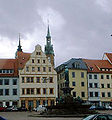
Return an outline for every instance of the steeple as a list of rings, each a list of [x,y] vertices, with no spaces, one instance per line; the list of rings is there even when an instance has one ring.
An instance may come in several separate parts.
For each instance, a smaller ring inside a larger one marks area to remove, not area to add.
[[[49,62],[51,62],[51,63],[54,67],[54,54],[53,45],[51,43],[51,37],[50,33],[49,24],[48,25],[47,32],[46,41],[45,50],[44,50],[46,55],[48,58]]]
[[[22,52],[22,48],[20,47],[22,47],[20,41],[20,32],[19,34],[19,43],[17,51],[18,51]]]
[[[48,26],[47,34],[46,38],[51,38],[50,34],[49,25]]]
[[[46,39],[45,52],[45,54],[54,54],[53,45],[51,45],[51,36],[50,35],[49,24],[48,27]]]

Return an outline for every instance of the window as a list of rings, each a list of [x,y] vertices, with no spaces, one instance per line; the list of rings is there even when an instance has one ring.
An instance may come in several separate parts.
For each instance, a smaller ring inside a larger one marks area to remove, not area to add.
[[[29,67],[26,67],[26,72],[29,72]]]
[[[36,55],[41,55],[41,52],[36,52]]]
[[[81,92],[81,96],[84,97],[85,97],[85,92]]]
[[[37,94],[41,94],[40,89],[40,88],[35,89],[37,90]]]
[[[35,67],[32,67],[32,72],[35,72]]]
[[[40,77],[37,77],[37,83],[40,83]]]
[[[89,79],[92,79],[92,75],[89,75]]]
[[[34,88],[31,88],[31,94],[34,94]]]
[[[104,88],[104,84],[101,84],[101,88]]]
[[[53,94],[54,93],[53,88],[50,88],[50,94]]]
[[[107,88],[110,88],[110,84],[107,84]]]
[[[34,63],[34,59],[32,59],[32,63]]]
[[[51,72],[51,67],[49,67],[49,72]]]
[[[46,67],[43,67],[43,72],[46,72]]]
[[[37,59],[37,63],[40,63],[40,59]]]
[[[27,94],[30,94],[30,88],[27,88],[26,91]]]
[[[93,86],[93,84],[91,83],[89,83],[89,87],[92,88]]]
[[[104,79],[104,75],[101,75],[101,79]]]
[[[53,83],[53,77],[48,78],[51,80],[48,82]]]
[[[76,97],[76,92],[73,92],[73,97]]]
[[[22,89],[22,93],[24,96],[25,92],[25,89],[23,87]]]
[[[17,79],[13,79],[13,85],[17,85]]]
[[[98,97],[98,92],[95,92],[95,97]]]
[[[47,83],[47,77],[43,77],[42,80],[43,78],[43,83]]]
[[[94,88],[98,88],[98,83],[94,83]]]
[[[0,73],[2,73],[2,70],[0,68]]]
[[[107,93],[108,97],[111,97],[111,93],[109,92]]]
[[[94,79],[97,79],[97,75],[94,75]]]
[[[102,92],[102,97],[105,97],[105,92]]]
[[[46,88],[43,88],[43,94],[46,94],[47,93]]]
[[[0,79],[0,85],[3,85],[3,79]]]
[[[106,78],[109,79],[109,75],[106,75]]]
[[[43,60],[43,63],[45,63],[45,60]]]
[[[37,71],[40,72],[40,67],[37,67]]]
[[[9,79],[4,79],[4,85],[9,85]]]
[[[72,86],[75,86],[75,82],[72,82]]]
[[[3,89],[0,89],[0,96],[4,95],[3,94]]]
[[[72,72],[72,78],[75,78],[75,72]]]
[[[5,89],[5,95],[9,95],[9,89]]]
[[[17,89],[13,89],[13,95],[17,95]]]
[[[25,81],[23,76],[22,79],[22,83],[26,82]]]
[[[84,78],[84,72],[81,72],[81,78]]]
[[[30,83],[30,77],[27,77],[26,79],[27,83]]]
[[[88,93],[90,94],[90,97],[93,97],[93,92]]]
[[[84,86],[84,82],[81,82],[81,86]]]

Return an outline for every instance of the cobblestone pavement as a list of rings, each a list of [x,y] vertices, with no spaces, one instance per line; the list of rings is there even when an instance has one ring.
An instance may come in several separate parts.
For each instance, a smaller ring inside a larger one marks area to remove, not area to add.
[[[0,112],[0,116],[1,116],[7,119],[8,120],[80,120],[83,118],[64,118],[56,117],[58,118],[54,117],[49,118],[39,117],[29,117],[29,115],[33,115],[38,113],[34,112]],[[108,110],[104,111],[99,111],[99,113],[101,113],[112,114],[112,110]]]
[[[36,117],[30,117],[28,116],[34,114],[37,112],[0,112],[0,116],[1,116],[7,119],[8,120],[80,120],[83,118],[58,118],[60,117],[56,118],[57,117],[50,118]]]

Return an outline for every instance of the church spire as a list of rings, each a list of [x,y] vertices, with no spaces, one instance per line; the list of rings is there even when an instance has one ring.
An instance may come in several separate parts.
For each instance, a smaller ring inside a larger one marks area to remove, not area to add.
[[[20,32],[19,34],[19,43],[17,51],[18,51],[22,52],[22,48],[20,47],[22,47],[20,41]]]
[[[51,38],[50,34],[49,25],[48,23],[48,27],[47,34],[46,38]]]
[[[45,52],[45,53],[48,58],[49,61],[49,63],[50,61],[53,66],[54,68],[54,54],[53,45],[51,43],[51,37],[50,33],[49,24],[48,25],[47,34],[46,39]]]

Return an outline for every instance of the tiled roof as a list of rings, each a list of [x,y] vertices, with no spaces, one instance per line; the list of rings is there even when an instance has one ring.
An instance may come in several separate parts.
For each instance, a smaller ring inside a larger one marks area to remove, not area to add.
[[[18,72],[17,61],[16,59],[0,59],[0,69],[4,70],[2,69],[8,70],[6,69],[10,70],[8,69],[14,70],[14,73],[2,74],[0,74],[0,77],[3,76],[1,77],[6,76],[10,76],[8,77],[14,76],[18,76]]]
[[[112,71],[101,71],[101,69],[112,69],[112,65],[110,64],[108,60],[93,60],[87,59],[83,59],[83,60],[86,64],[88,67],[88,72],[92,72],[101,73],[112,73]]]
[[[111,63],[112,63],[112,53],[105,53],[106,57],[107,56]]]
[[[21,69],[24,67],[25,63],[29,60],[31,53],[18,52],[17,53],[17,58],[16,58],[18,61],[18,68]]]

